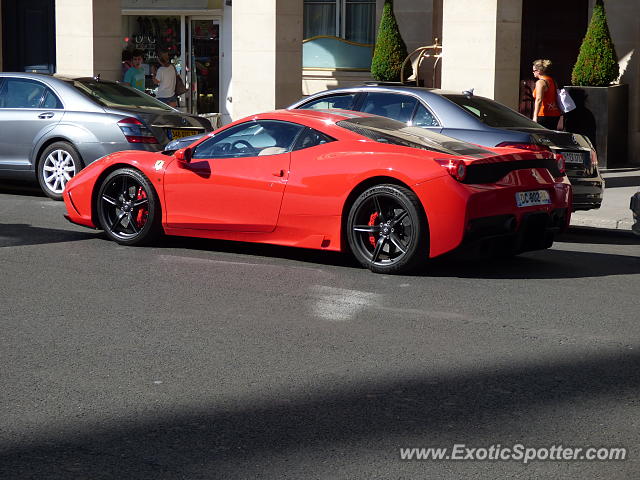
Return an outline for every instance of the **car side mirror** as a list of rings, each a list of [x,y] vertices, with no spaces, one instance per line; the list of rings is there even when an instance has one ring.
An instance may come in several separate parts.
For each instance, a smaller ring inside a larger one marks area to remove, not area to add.
[[[174,156],[178,162],[178,163],[182,164],[186,164],[190,163],[192,159],[193,149],[189,147],[175,151]]]

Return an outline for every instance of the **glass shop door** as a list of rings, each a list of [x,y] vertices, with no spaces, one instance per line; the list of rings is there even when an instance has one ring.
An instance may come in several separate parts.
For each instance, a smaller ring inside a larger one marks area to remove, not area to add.
[[[187,52],[188,66],[189,94],[187,100],[188,111],[195,114],[220,113],[220,19],[199,17],[189,17],[188,22],[188,48]]]

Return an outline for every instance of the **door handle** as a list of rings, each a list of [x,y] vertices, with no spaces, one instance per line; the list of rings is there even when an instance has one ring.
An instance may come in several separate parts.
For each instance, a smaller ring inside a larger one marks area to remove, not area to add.
[[[52,112],[45,112],[38,115],[38,118],[43,119],[48,119],[53,117],[54,115],[54,113]]]
[[[282,169],[276,172],[273,172],[273,176],[279,177],[283,177],[285,175],[285,171]]]

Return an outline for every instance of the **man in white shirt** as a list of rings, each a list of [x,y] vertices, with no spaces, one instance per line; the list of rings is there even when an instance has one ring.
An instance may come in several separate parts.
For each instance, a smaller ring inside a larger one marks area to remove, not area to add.
[[[159,100],[174,108],[177,106],[177,98],[175,95],[176,77],[177,73],[175,67],[170,62],[168,54],[165,50],[159,53],[159,60],[161,65],[157,70],[153,79],[154,83],[158,85],[156,97]]]

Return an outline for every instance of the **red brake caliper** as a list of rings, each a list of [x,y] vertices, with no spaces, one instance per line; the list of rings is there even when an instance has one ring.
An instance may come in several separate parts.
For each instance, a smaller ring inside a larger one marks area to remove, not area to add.
[[[136,217],[136,222],[138,227],[142,227],[146,222],[148,215],[148,209],[146,205],[142,207],[138,210]],[[148,198],[145,192],[142,187],[139,187],[135,200],[137,201]]]
[[[379,216],[379,212],[373,212],[375,213],[371,214],[370,219],[368,225],[370,226],[374,226],[377,222]],[[376,238],[372,235],[370,235],[369,238],[370,243],[375,247],[377,243],[377,242]]]

